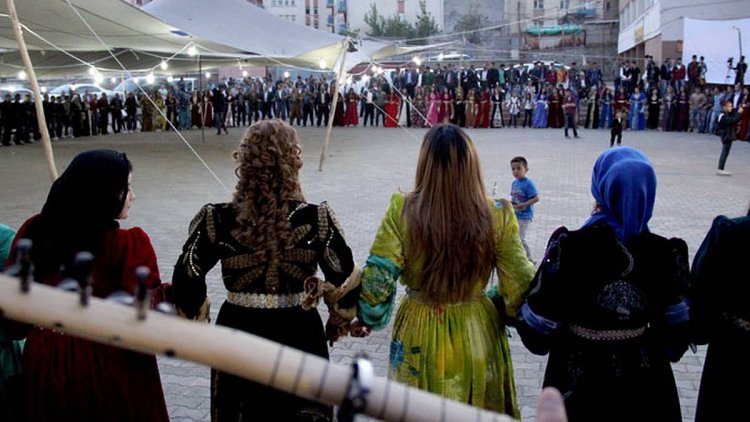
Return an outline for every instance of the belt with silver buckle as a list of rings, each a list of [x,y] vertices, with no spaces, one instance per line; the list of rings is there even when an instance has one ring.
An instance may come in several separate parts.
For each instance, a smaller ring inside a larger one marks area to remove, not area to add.
[[[277,308],[288,308],[301,306],[304,296],[303,292],[291,294],[263,294],[232,292],[228,292],[227,297],[227,301],[235,305],[250,308],[274,309]]]

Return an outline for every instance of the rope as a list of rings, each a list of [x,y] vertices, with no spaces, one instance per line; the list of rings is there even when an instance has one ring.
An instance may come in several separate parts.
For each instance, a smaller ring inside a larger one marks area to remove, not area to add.
[[[141,92],[159,113],[188,148],[201,163],[227,194],[232,193],[231,192],[202,158],[199,153],[195,150],[167,117],[163,110],[159,107],[155,103],[137,81],[135,84]],[[110,48],[100,37],[78,11],[71,3],[70,0],[66,0],[66,2],[83,23],[102,45],[110,55],[121,67],[124,72],[130,77],[132,77],[132,75],[128,69],[124,66]]]

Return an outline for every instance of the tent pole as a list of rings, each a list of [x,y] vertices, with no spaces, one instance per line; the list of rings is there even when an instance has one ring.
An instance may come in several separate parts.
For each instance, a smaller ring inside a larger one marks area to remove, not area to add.
[[[200,53],[198,50],[198,61],[199,73],[198,77],[199,81],[199,99],[200,103],[199,107],[203,107],[203,112],[199,114],[201,115],[201,120],[202,120],[200,125],[201,131],[202,142],[205,143],[205,125],[206,123],[205,114],[207,111],[207,104],[203,104],[203,100],[204,96],[202,78],[203,80],[202,65]]]
[[[27,50],[13,0],[7,0],[8,11],[17,41],[19,47],[19,51],[23,60],[25,68],[31,83],[35,98],[35,104],[37,120],[42,137],[42,142],[47,160],[50,177],[54,182],[58,177],[58,173],[56,168],[49,134],[43,107],[40,89],[30,57]]]
[[[319,164],[319,171],[323,172],[323,167],[329,144],[335,113],[337,106],[339,90],[340,80],[344,72],[346,54],[348,46],[348,37],[342,44],[341,62],[340,64],[338,73],[335,75],[332,102],[326,136],[321,152]]]

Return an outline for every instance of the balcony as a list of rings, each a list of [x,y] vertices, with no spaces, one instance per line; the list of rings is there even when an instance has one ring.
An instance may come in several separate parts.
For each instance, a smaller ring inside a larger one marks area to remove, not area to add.
[[[334,26],[334,18],[336,18],[332,15],[328,15],[327,18],[327,25],[330,26]]]
[[[340,12],[346,12],[347,10],[347,4],[346,0],[339,0],[338,5],[337,11]]]
[[[335,4],[335,0],[327,0],[326,5],[326,7],[333,8]]]

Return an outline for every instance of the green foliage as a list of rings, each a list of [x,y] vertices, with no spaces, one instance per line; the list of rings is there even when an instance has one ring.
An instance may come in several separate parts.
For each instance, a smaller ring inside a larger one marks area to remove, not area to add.
[[[364,18],[364,22],[369,25],[370,31],[365,32],[369,35],[379,37],[384,36],[384,32],[385,20],[382,15],[379,15],[377,8],[375,3],[371,3],[371,8],[369,12],[365,14]]]
[[[472,3],[467,14],[462,15],[454,26],[454,31],[459,32],[472,31],[486,26],[487,22],[487,18],[478,13],[476,4]],[[474,44],[481,44],[480,32],[470,32],[465,35],[466,40]]]
[[[420,0],[420,13],[415,24],[410,23],[396,14],[385,17],[379,14],[375,3],[371,3],[371,8],[369,12],[365,14],[364,21],[370,28],[365,34],[376,37],[385,37],[402,38],[408,40],[414,38],[425,38],[440,32],[439,28],[433,16],[427,10],[425,0]],[[423,39],[414,41],[415,44],[425,44],[427,40]]]
[[[420,13],[417,17],[417,20],[414,26],[414,38],[425,38],[436,34],[440,32],[439,28],[433,16],[427,12],[425,0],[420,0],[419,4],[420,8]],[[426,44],[427,40],[423,39],[424,40],[416,40],[416,44]]]

